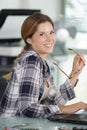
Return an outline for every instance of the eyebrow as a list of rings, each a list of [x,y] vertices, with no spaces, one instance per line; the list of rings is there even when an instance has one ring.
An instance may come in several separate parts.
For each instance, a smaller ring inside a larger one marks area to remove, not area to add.
[[[47,31],[41,31],[37,30],[36,32],[42,33],[54,31],[54,28],[53,30]]]

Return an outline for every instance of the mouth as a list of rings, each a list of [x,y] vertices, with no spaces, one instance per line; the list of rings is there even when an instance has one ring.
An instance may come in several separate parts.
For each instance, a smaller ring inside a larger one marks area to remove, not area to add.
[[[49,43],[51,44],[45,44],[44,46],[47,48],[52,48],[53,46],[53,44]]]

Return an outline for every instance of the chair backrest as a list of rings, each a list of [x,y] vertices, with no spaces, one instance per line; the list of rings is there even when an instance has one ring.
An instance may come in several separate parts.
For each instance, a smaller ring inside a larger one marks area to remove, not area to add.
[[[5,78],[1,77],[0,78],[0,101],[2,97],[6,88],[8,82]]]
[[[7,80],[10,80],[12,76],[12,72],[10,72],[2,76],[4,78]]]

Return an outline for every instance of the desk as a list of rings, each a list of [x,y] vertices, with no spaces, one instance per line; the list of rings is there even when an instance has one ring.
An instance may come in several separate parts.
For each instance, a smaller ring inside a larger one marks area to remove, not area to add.
[[[11,127],[15,125],[20,125],[24,123],[28,123],[28,125],[24,128],[38,128],[38,130],[56,130],[56,127],[59,127],[66,126],[71,129],[73,128],[71,127],[85,128],[87,128],[87,125],[82,126],[84,125],[71,124],[65,123],[53,122],[46,119],[42,119],[30,118],[16,117],[13,118],[13,117],[9,118],[1,118],[0,121],[0,130],[4,130],[5,125],[6,126]]]

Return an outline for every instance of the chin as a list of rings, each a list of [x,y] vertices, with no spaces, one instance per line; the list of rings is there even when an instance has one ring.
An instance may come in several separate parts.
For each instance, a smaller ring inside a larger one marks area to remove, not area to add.
[[[47,52],[51,53],[53,52],[53,49],[52,49]]]
[[[43,51],[47,54],[49,54],[53,52],[53,49],[47,49]]]
[[[54,51],[48,51],[47,54],[50,54]]]

